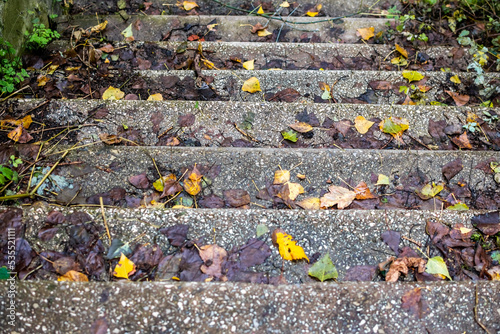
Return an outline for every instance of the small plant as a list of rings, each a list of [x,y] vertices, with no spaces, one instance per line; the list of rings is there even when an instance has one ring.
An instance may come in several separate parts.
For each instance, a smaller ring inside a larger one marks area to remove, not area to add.
[[[468,122],[467,124],[463,125],[463,128],[472,133],[475,133],[476,130],[478,126],[479,125],[475,122]]]
[[[26,48],[30,50],[34,51],[42,49],[48,45],[51,41],[60,37],[60,34],[56,31],[51,30],[50,28],[46,28],[44,24],[40,23],[33,23],[33,30],[30,32],[26,31],[25,34],[27,37],[26,44]]]
[[[499,116],[496,114],[491,114],[491,113],[487,111],[483,111],[483,120],[487,122],[487,123],[491,125],[499,120]],[[491,107],[493,106],[491,102],[490,101],[486,101],[481,104],[483,106]],[[483,105],[483,103],[486,103],[486,105]]]
[[[22,81],[29,76],[25,69],[22,69],[22,62],[20,57],[15,57],[16,51],[9,42],[1,38],[0,39],[0,94],[10,93],[14,91],[16,85]]]

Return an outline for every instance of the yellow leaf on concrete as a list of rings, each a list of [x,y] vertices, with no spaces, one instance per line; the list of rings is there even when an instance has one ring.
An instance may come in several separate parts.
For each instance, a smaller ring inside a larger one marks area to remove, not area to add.
[[[122,99],[125,95],[119,88],[115,88],[111,86],[103,93],[102,99],[103,97],[103,100],[118,100]]]
[[[245,81],[242,87],[242,91],[253,93],[260,91],[261,91],[260,84],[259,80],[255,77],[251,77],[251,78]]]
[[[450,81],[454,83],[459,84],[461,83],[461,81],[458,76],[459,75],[455,75],[451,77],[450,80]]]
[[[106,21],[103,22],[95,26],[91,27],[90,32],[92,34],[98,32],[102,32],[106,27],[108,23],[107,19]]]
[[[403,56],[406,58],[408,58],[408,54],[406,50],[402,47],[397,44],[395,44],[396,51],[397,51]]]
[[[389,177],[385,175],[379,173],[378,178],[376,185],[389,185],[390,183]]]
[[[199,7],[197,3],[193,1],[183,1],[183,6],[184,10],[188,11],[193,9],[194,8]]]
[[[186,179],[183,184],[184,186],[184,190],[189,194],[193,196],[196,196],[201,190],[201,185],[200,181],[198,181],[190,179]]]
[[[247,61],[242,64],[243,68],[247,69],[248,70],[254,70],[254,59]]]
[[[365,134],[371,127],[374,123],[365,119],[363,116],[357,116],[355,119],[355,127],[357,131],[361,134]]]
[[[296,199],[298,195],[304,193],[304,189],[301,185],[297,183],[288,182],[283,185],[282,190],[278,193],[278,197],[282,198],[284,200],[292,200],[292,201]]]
[[[313,128],[310,124],[303,122],[297,122],[293,124],[291,124],[288,126],[300,133],[305,133],[309,132],[313,130]]]
[[[370,27],[368,28],[363,28],[357,29],[357,34],[364,40],[368,40],[372,37],[374,36],[374,27]]]
[[[404,72],[403,70],[402,76],[409,81],[409,82],[422,80],[424,77],[425,76],[416,71],[411,71],[405,70]]]
[[[298,206],[306,210],[319,210],[320,208],[320,199],[316,197],[310,197],[296,203]]]
[[[128,279],[130,274],[131,276],[135,271],[135,264],[130,260],[122,253],[119,262],[115,267],[113,274],[115,277],[124,278]]]
[[[147,101],[163,101],[163,97],[161,93],[155,93],[157,94],[153,94],[148,97]]]
[[[295,240],[292,240],[292,236],[285,233],[278,232],[276,235],[276,242],[279,247],[279,252],[282,258],[289,261],[295,260],[306,259],[309,263],[309,260],[304,251],[303,248],[297,245]]]
[[[314,17],[318,15],[322,7],[322,6],[323,5],[319,4],[317,6],[310,10],[306,13],[307,16]]]
[[[270,33],[267,29],[257,30],[257,35],[260,37],[264,37],[270,35],[272,35],[271,31]]]
[[[79,282],[88,282],[88,278],[85,274],[78,272],[74,270],[69,270],[69,271],[64,274],[64,275],[58,277],[58,281],[62,281]]]
[[[264,14],[265,13],[262,7],[263,6],[259,6],[259,8],[257,12],[259,14]]]
[[[283,184],[289,181],[290,179],[290,171],[288,170],[276,170],[274,176],[273,184]]]

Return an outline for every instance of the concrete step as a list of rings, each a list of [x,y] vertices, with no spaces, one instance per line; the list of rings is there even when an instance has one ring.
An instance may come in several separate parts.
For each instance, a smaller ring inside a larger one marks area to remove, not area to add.
[[[500,283],[481,282],[409,284],[357,283],[265,286],[246,284],[176,283],[103,283],[31,282],[21,281],[15,283],[17,295],[15,302],[17,321],[14,330],[21,332],[54,333],[58,332],[73,333],[104,332],[108,330],[112,333],[128,332],[149,333],[197,332],[202,328],[205,333],[300,333],[323,332],[364,333],[480,333],[484,330],[478,323],[482,324],[491,334],[500,331]],[[412,312],[402,306],[402,298],[415,289],[420,290],[421,300],[416,303]],[[4,297],[1,304],[0,315],[7,320],[9,299]],[[1,283],[0,290],[3,296],[7,296],[9,283]]]
[[[101,34],[109,41],[124,41],[124,36],[120,33],[132,24],[133,37],[137,41],[163,41],[167,35],[169,41],[186,41],[191,34],[201,34],[207,41],[256,42],[275,42],[279,35],[280,41],[287,42],[298,42],[312,39],[316,43],[328,43],[332,42],[351,43],[359,42],[360,38],[356,34],[356,29],[374,27],[376,33],[387,29],[386,23],[390,20],[375,18],[350,18],[334,21],[309,24],[309,22],[323,20],[307,17],[293,17],[287,18],[293,28],[289,28],[280,21],[271,21],[266,25],[269,20],[261,17],[241,16],[168,16],[156,15],[140,16],[132,15],[126,22],[120,15],[107,15],[100,17],[100,22],[108,20],[107,29]],[[86,29],[99,23],[94,15],[87,16],[63,17],[58,19],[58,30],[69,38],[75,25]],[[266,29],[273,34],[266,37],[259,37],[251,32],[252,26],[258,23],[268,28]],[[209,24],[218,24],[215,31],[207,33]],[[133,22],[141,21],[134,26]]]
[[[459,181],[467,184],[472,194],[455,195],[473,209],[496,209],[499,188],[492,175],[475,167],[480,163],[488,165],[490,161],[500,161],[499,152],[461,151],[342,150],[241,148],[166,147],[139,147],[107,146],[105,147],[88,147],[78,150],[72,150],[65,160],[69,162],[76,161],[83,163],[76,166],[71,165],[59,167],[55,173],[66,177],[81,185],[82,189],[80,195],[87,196],[105,192],[114,187],[122,187],[130,193],[142,198],[142,194],[150,192],[152,187],[141,190],[134,187],[127,181],[130,177],[146,172],[149,180],[154,181],[159,177],[153,163],[153,158],[163,176],[167,172],[180,173],[181,169],[196,164],[206,166],[206,174],[212,184],[204,189],[205,195],[212,193],[221,196],[226,189],[243,189],[249,193],[251,202],[262,207],[271,207],[271,202],[256,199],[257,191],[273,181],[274,172],[280,168],[287,169],[294,167],[292,174],[300,173],[307,176],[306,180],[301,181],[294,176],[291,182],[300,182],[305,190],[305,194],[298,197],[298,201],[307,196],[320,196],[328,187],[330,183],[343,185],[342,179],[351,182],[355,185],[362,181],[366,182],[373,190],[378,174],[383,174],[390,177],[391,185],[385,190],[380,191],[381,197],[370,202],[357,201],[351,208],[368,208],[389,209],[398,207],[437,210],[442,208],[439,200],[421,201],[414,192],[418,186],[430,181],[438,182],[446,180],[443,175],[442,167],[460,157],[463,168],[449,183],[449,187],[456,187]]]
[[[87,120],[87,125],[77,130],[75,139],[84,143],[89,143],[102,133],[116,135],[123,130],[123,124],[139,131],[142,145],[162,145],[159,137],[168,129],[173,129],[172,134],[178,129],[179,117],[188,114],[195,115],[195,123],[177,135],[199,141],[202,146],[219,146],[226,138],[250,140],[255,147],[280,147],[283,143],[282,131],[288,129],[288,125],[295,123],[297,115],[306,110],[316,116],[319,122],[311,138],[301,138],[301,142],[312,147],[328,147],[332,142],[332,137],[327,128],[321,125],[327,118],[341,120],[346,119],[352,121],[359,115],[367,119],[376,118],[383,120],[391,116],[406,118],[410,125],[406,133],[416,139],[403,135],[404,143],[420,146],[423,150],[427,148],[416,141],[419,137],[431,145],[441,145],[441,139],[432,139],[429,134],[429,122],[445,121],[461,128],[469,111],[481,117],[484,111],[493,112],[488,108],[394,105],[389,111],[376,105],[344,104],[329,104],[226,102],[221,101],[205,102],[179,101],[110,101],[88,100],[53,100],[46,106],[50,111],[41,122],[48,122],[54,126],[79,126],[87,119],[97,118],[101,120],[93,125]],[[29,100],[25,100],[14,107],[14,113],[20,114],[41,103]],[[374,124],[382,148],[391,137],[378,131],[378,124]],[[99,108],[107,110],[106,116],[94,117],[93,113]],[[243,123],[252,114],[251,128],[244,128]],[[238,130],[234,123],[243,127],[244,132],[254,138],[255,141]],[[489,138],[494,145],[498,138]]]
[[[142,1],[131,1],[126,3],[124,8],[118,7],[116,3],[84,0],[75,0],[72,12],[77,13],[81,12],[91,14],[96,13],[103,14],[116,12],[121,8],[127,13],[137,13],[141,12],[149,15],[153,14],[176,15],[192,15],[197,14],[204,15],[208,14],[215,15],[247,15],[247,13],[239,11],[235,9],[226,7],[217,2],[210,0],[200,0],[196,1],[197,6],[194,12],[188,12],[174,0],[150,0],[147,9]],[[367,12],[368,8],[372,6],[377,9],[377,1],[373,0],[368,0],[364,1],[358,0],[350,1],[347,3],[339,3],[338,1],[330,0],[323,1],[313,0],[307,2],[300,2],[300,6],[291,14],[297,16],[302,16],[312,7],[321,4],[322,6],[319,16],[340,16],[353,14],[359,11]],[[257,3],[250,3],[239,0],[229,0],[222,3],[237,8],[251,10],[258,7]],[[270,2],[265,4],[265,12],[271,14],[279,8],[279,2],[274,2],[272,8],[267,8]],[[294,10],[290,8],[283,8],[278,12],[285,18]],[[397,1],[387,1],[387,5],[397,3]]]
[[[281,228],[287,233],[293,236],[309,258],[318,252],[323,255],[328,252],[332,261],[337,268],[339,281],[352,280],[345,275],[350,268],[357,266],[376,266],[395,254],[381,238],[382,234],[388,230],[399,232],[405,239],[400,239],[399,248],[409,247],[416,251],[416,243],[423,247],[430,244],[432,256],[440,255],[431,244],[426,229],[426,221],[437,220],[448,226],[453,226],[459,222],[472,229],[471,218],[481,211],[437,211],[421,210],[417,211],[391,210],[382,213],[376,210],[308,210],[222,209],[177,209],[173,210],[145,209],[125,209],[106,207],[104,213],[111,237],[119,239],[123,242],[131,242],[132,249],[138,244],[158,244],[164,253],[168,254],[177,249],[170,245],[166,236],[159,232],[159,228],[166,228],[179,224],[189,225],[188,240],[203,238],[201,245],[214,243],[228,251],[246,244],[249,239],[256,238],[256,229],[259,224],[267,226],[270,232],[259,238],[272,248],[270,258],[260,265],[252,267],[254,271],[275,277],[280,276],[281,272],[282,260],[277,249],[272,245],[271,234],[276,228]],[[66,215],[78,211],[87,213],[95,224],[104,227],[103,213],[99,207],[79,207],[67,208],[38,203],[32,207],[23,207],[23,221],[26,225],[24,236],[30,245],[35,245],[38,249],[64,253],[69,239],[66,229],[60,228],[51,241],[45,241],[38,238],[38,233],[45,225],[47,215],[53,210],[59,211]],[[316,281],[307,274],[308,269],[306,261],[286,261],[283,276],[289,284],[312,283]],[[449,266],[450,274],[457,280],[463,280],[466,276],[460,269]],[[45,272],[44,279],[56,279],[57,274]],[[107,236],[103,235],[103,243],[107,251],[109,244]],[[403,281],[416,280],[411,272]],[[384,280],[374,272],[372,279],[378,281]],[[100,278],[108,280],[107,273]]]
[[[243,70],[242,64],[230,59],[238,58],[243,62],[254,59],[254,70],[277,68],[292,70],[318,70],[322,68],[326,70],[381,70],[386,71],[395,70],[400,71],[402,67],[392,64],[390,60],[400,55],[395,51],[394,45],[365,44],[309,43],[279,43],[275,44],[256,42],[190,42],[186,45],[181,42],[133,42],[129,43],[116,42],[112,43],[116,51],[110,55],[121,55],[133,51],[135,58],[150,61],[152,70],[165,70],[174,66],[172,60],[169,65],[168,59],[173,57],[178,49],[186,49],[181,58],[194,58],[200,43],[205,57],[213,63],[217,69]],[[424,71],[430,71],[448,68],[455,72],[467,72],[467,67],[473,57],[464,49],[441,46],[412,49],[408,48],[410,66],[405,68]],[[49,48],[55,52],[64,51],[72,46],[66,39],[50,43]],[[132,62],[120,65],[111,59],[112,68],[129,69],[139,69],[139,64]],[[425,55],[426,61],[420,62],[415,60],[417,54]],[[94,43],[96,49],[102,47],[106,43]],[[100,59],[100,65],[104,65],[104,60]]]

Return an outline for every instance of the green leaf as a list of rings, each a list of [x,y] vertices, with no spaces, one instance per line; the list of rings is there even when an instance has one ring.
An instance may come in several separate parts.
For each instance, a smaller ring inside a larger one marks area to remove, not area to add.
[[[129,243],[124,243],[120,240],[115,238],[116,239],[113,239],[110,247],[106,256],[107,259],[111,259],[120,257],[122,253],[126,256],[130,255],[132,252],[131,247],[130,249]]]
[[[6,280],[10,278],[10,273],[6,266],[2,266],[1,268],[0,266],[0,280]]]
[[[389,185],[390,183],[389,177],[385,175],[379,173],[378,178],[376,185]]]
[[[439,274],[444,276],[452,280],[449,274],[447,266],[442,257],[438,256],[429,259],[426,265],[426,269],[425,271],[430,274]]]
[[[263,224],[259,224],[256,229],[256,233],[257,237],[259,237],[269,232],[267,225]]]
[[[322,95],[321,96],[322,99],[324,100],[328,100],[332,98],[331,94],[329,93],[331,92],[325,89]]]
[[[130,24],[127,28],[122,31],[121,34],[126,38],[128,38],[133,37],[132,24]]]
[[[336,267],[332,262],[328,253],[327,253],[310,268],[308,272],[309,275],[318,279],[322,282],[329,279],[335,279],[339,276]]]
[[[495,261],[500,263],[500,251],[495,251],[491,253],[491,258]]]
[[[297,133],[295,131],[291,130],[287,131],[282,131],[281,133],[284,139],[288,140],[292,142],[297,142]]]
[[[405,70],[402,74],[404,78],[405,78],[410,82],[422,80],[424,77],[425,76],[416,71],[409,71]]]
[[[448,207],[447,210],[464,211],[469,210],[469,207],[464,203],[460,202]]]

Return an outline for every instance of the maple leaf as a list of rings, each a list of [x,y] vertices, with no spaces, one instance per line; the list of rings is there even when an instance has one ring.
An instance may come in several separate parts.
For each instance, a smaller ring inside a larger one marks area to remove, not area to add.
[[[251,77],[251,78],[245,81],[242,87],[242,91],[253,93],[260,91],[261,91],[260,84],[259,80],[255,77]]]
[[[58,277],[58,281],[62,281],[79,282],[87,282],[89,281],[87,276],[85,274],[78,272],[74,270],[70,270],[63,275]]]
[[[115,267],[113,274],[115,277],[128,279],[131,274],[135,273],[135,264],[130,260],[122,253],[119,262]]]
[[[326,193],[321,199],[321,205],[320,203],[321,208],[326,208],[334,206],[336,204],[339,209],[343,209],[349,206],[355,198],[356,194],[355,192],[339,186],[332,185],[328,188],[330,193]]]
[[[373,195],[369,189],[366,183],[362,181],[354,188],[355,195],[355,199],[361,200],[366,199],[373,199],[377,197]]]
[[[357,29],[357,33],[356,34],[361,37],[365,41],[370,39],[370,38],[374,36],[374,27],[370,27],[368,28],[363,28]]]
[[[357,131],[361,134],[365,134],[371,127],[374,123],[365,119],[363,116],[357,116],[355,119],[355,127]]]
[[[318,279],[322,282],[329,279],[337,279],[338,275],[337,269],[331,260],[329,254],[327,253],[310,268],[308,272],[309,275]]]
[[[309,263],[309,260],[304,251],[303,248],[297,245],[295,240],[292,240],[293,236],[286,234],[282,229],[275,229],[272,236],[273,243],[279,247],[279,252],[282,258],[289,261],[295,260],[306,259]]]

